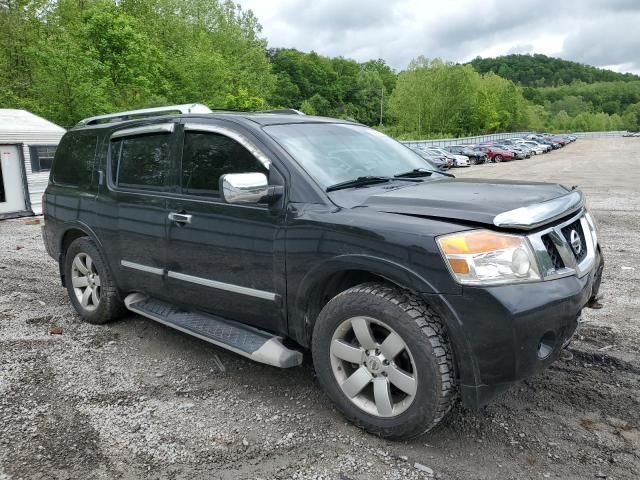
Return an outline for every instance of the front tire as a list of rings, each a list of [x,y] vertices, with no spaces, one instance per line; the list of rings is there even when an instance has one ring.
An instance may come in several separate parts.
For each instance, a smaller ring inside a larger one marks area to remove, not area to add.
[[[502,158],[503,159],[501,155],[496,155],[494,158],[494,162],[497,163],[498,163],[502,162]]]
[[[339,410],[353,423],[373,434],[392,439],[409,439],[423,434],[439,423],[452,406],[456,391],[452,351],[442,322],[438,315],[417,297],[396,287],[377,283],[369,283],[356,286],[336,296],[322,309],[314,328],[312,350],[314,364],[320,384]]]
[[[86,322],[93,324],[103,324],[111,320],[117,319],[125,314],[126,309],[118,294],[115,283],[102,254],[94,242],[87,237],[82,237],[73,241],[65,253],[65,262],[64,266],[66,287],[72,304],[82,319]]]

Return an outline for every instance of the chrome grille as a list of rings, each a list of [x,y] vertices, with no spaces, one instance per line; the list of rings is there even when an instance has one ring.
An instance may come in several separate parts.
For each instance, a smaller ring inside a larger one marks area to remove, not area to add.
[[[591,270],[595,262],[597,246],[595,240],[585,216],[584,210],[565,221],[546,228],[527,236],[536,256],[541,275],[544,280],[550,280],[571,275],[583,276]]]
[[[565,266],[559,253],[549,235],[543,235],[541,238],[546,250],[550,257],[552,263],[555,270],[560,270]]]

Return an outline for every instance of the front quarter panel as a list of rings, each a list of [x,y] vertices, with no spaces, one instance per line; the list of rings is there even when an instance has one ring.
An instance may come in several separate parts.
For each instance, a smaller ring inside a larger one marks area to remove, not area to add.
[[[340,272],[356,270],[365,271],[389,280],[416,293],[457,295],[461,293],[461,289],[448,272],[435,241],[435,236],[470,228],[463,225],[406,215],[381,213],[364,208],[342,209],[323,205],[303,204],[290,204],[288,210],[286,249],[287,253],[287,285],[290,334],[299,342],[306,343],[306,314],[310,299],[321,291],[332,276]]]

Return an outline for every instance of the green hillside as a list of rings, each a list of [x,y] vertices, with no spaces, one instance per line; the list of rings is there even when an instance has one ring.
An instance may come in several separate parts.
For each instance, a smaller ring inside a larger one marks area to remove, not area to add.
[[[309,114],[352,119],[382,129],[395,137],[410,139],[524,130],[554,130],[559,131],[640,130],[640,76],[618,73],[542,55],[512,55],[490,59],[477,59],[465,65],[425,56],[415,58],[400,72],[395,71],[382,59],[361,61],[286,48],[267,49],[268,40],[263,37],[258,18],[230,0],[110,0],[0,1],[0,108],[24,108],[69,128],[83,117],[110,112],[161,105],[200,102],[214,109],[253,110],[272,108],[295,108]]]
[[[480,73],[493,72],[504,78],[509,79],[520,85],[532,87],[552,87],[579,81],[587,83],[622,81],[635,81],[640,80],[639,76],[628,73],[620,73],[558,58],[551,57],[541,54],[514,54],[492,58],[477,58],[469,63]]]

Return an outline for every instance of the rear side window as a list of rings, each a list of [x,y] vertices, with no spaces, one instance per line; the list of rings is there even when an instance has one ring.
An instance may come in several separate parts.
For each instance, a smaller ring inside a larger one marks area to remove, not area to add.
[[[217,133],[187,132],[185,134],[182,163],[181,179],[182,193],[200,196],[219,197],[219,179],[223,174],[261,172],[267,175],[268,171],[261,162],[242,145],[233,139]]]
[[[111,173],[113,183],[118,187],[144,189],[162,190],[167,188],[172,167],[171,154],[171,133],[155,133],[157,134],[141,135],[121,138],[111,142]]]
[[[97,142],[98,140],[97,135],[89,133],[82,133],[72,132],[65,135],[57,148],[53,164],[52,179],[54,183],[75,186],[87,187],[91,185],[92,175],[96,153]]]

